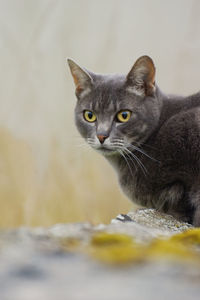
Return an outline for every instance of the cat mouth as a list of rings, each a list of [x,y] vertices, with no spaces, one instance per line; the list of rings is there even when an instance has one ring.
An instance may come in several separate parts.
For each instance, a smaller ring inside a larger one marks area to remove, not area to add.
[[[115,148],[110,148],[103,146],[102,146],[98,148],[95,148],[95,150],[103,155],[113,155],[118,153],[117,149]]]
[[[112,155],[120,154],[119,153],[119,149],[120,149],[119,145],[113,145],[101,144],[97,144],[94,142],[89,140],[87,141],[90,146],[96,151],[101,154],[105,156]]]

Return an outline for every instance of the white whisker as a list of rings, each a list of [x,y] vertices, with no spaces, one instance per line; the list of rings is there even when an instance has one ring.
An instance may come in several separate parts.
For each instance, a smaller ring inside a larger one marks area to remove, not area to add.
[[[127,147],[130,147],[143,154],[147,157],[153,160],[158,162],[159,161],[149,155],[140,148],[137,147],[137,146],[130,144],[126,144]]]
[[[144,174],[146,177],[146,175],[148,172],[144,165],[138,157],[128,149],[125,147],[124,146],[125,151],[127,151],[137,162]]]
[[[130,171],[132,177],[134,178],[132,171],[132,170],[127,159],[125,155],[124,155],[122,150],[118,150],[118,151],[124,159],[126,162]]]
[[[123,139],[114,139],[112,140],[115,144],[115,142],[123,143],[124,146],[126,146],[126,148],[129,147],[141,153],[147,157],[153,160],[158,162],[158,160],[152,157],[145,152],[145,151],[138,147],[132,144],[128,143],[124,143]],[[135,143],[139,144],[138,142]]]
[[[128,158],[130,159],[134,166],[134,167],[136,170],[137,172],[137,167],[134,161],[134,157],[133,159],[132,156],[125,150],[127,149],[123,149]]]
[[[123,145],[122,143],[114,143],[114,145],[120,148],[123,154],[123,151],[127,153],[126,154],[133,164],[136,170],[137,170],[137,168],[134,162],[134,158],[133,160],[131,156],[126,150],[127,150]]]
[[[136,169],[137,171],[137,169],[133,161],[130,157],[132,157],[137,163],[139,167],[140,165],[141,170],[142,170],[144,175],[146,176],[147,172],[148,174],[147,170],[144,165],[138,157],[133,153],[124,145],[122,145],[124,144],[120,142],[116,143],[117,142],[113,143],[113,145],[119,147],[122,151],[126,153],[126,154],[131,160],[134,165]]]

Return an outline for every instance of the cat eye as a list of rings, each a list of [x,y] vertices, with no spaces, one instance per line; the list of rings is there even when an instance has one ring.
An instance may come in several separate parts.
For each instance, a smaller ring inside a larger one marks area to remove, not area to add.
[[[124,123],[128,121],[130,119],[131,113],[130,111],[120,111],[117,115],[117,120],[120,122]]]
[[[95,122],[96,120],[97,119],[95,114],[91,111],[86,110],[86,111],[83,112],[84,117],[86,121],[91,122]]]

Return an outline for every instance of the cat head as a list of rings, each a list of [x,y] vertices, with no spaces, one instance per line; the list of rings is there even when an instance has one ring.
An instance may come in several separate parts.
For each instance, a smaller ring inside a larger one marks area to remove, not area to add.
[[[101,152],[105,155],[110,155],[120,153],[124,148],[131,150],[132,145],[140,145],[149,137],[157,125],[160,115],[158,99],[156,95],[155,78],[155,67],[151,58],[147,56],[142,56],[134,64],[128,75],[104,75],[96,74],[80,67],[73,61],[68,58],[68,63],[73,77],[76,89],[77,102],[75,110],[75,119],[78,130],[85,140],[95,149]]]

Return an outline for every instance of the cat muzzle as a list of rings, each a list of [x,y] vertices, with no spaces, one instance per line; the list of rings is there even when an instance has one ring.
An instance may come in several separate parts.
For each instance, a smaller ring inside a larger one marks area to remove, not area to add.
[[[97,135],[98,138],[101,144],[103,144],[106,139],[107,137],[108,139],[108,135]]]

